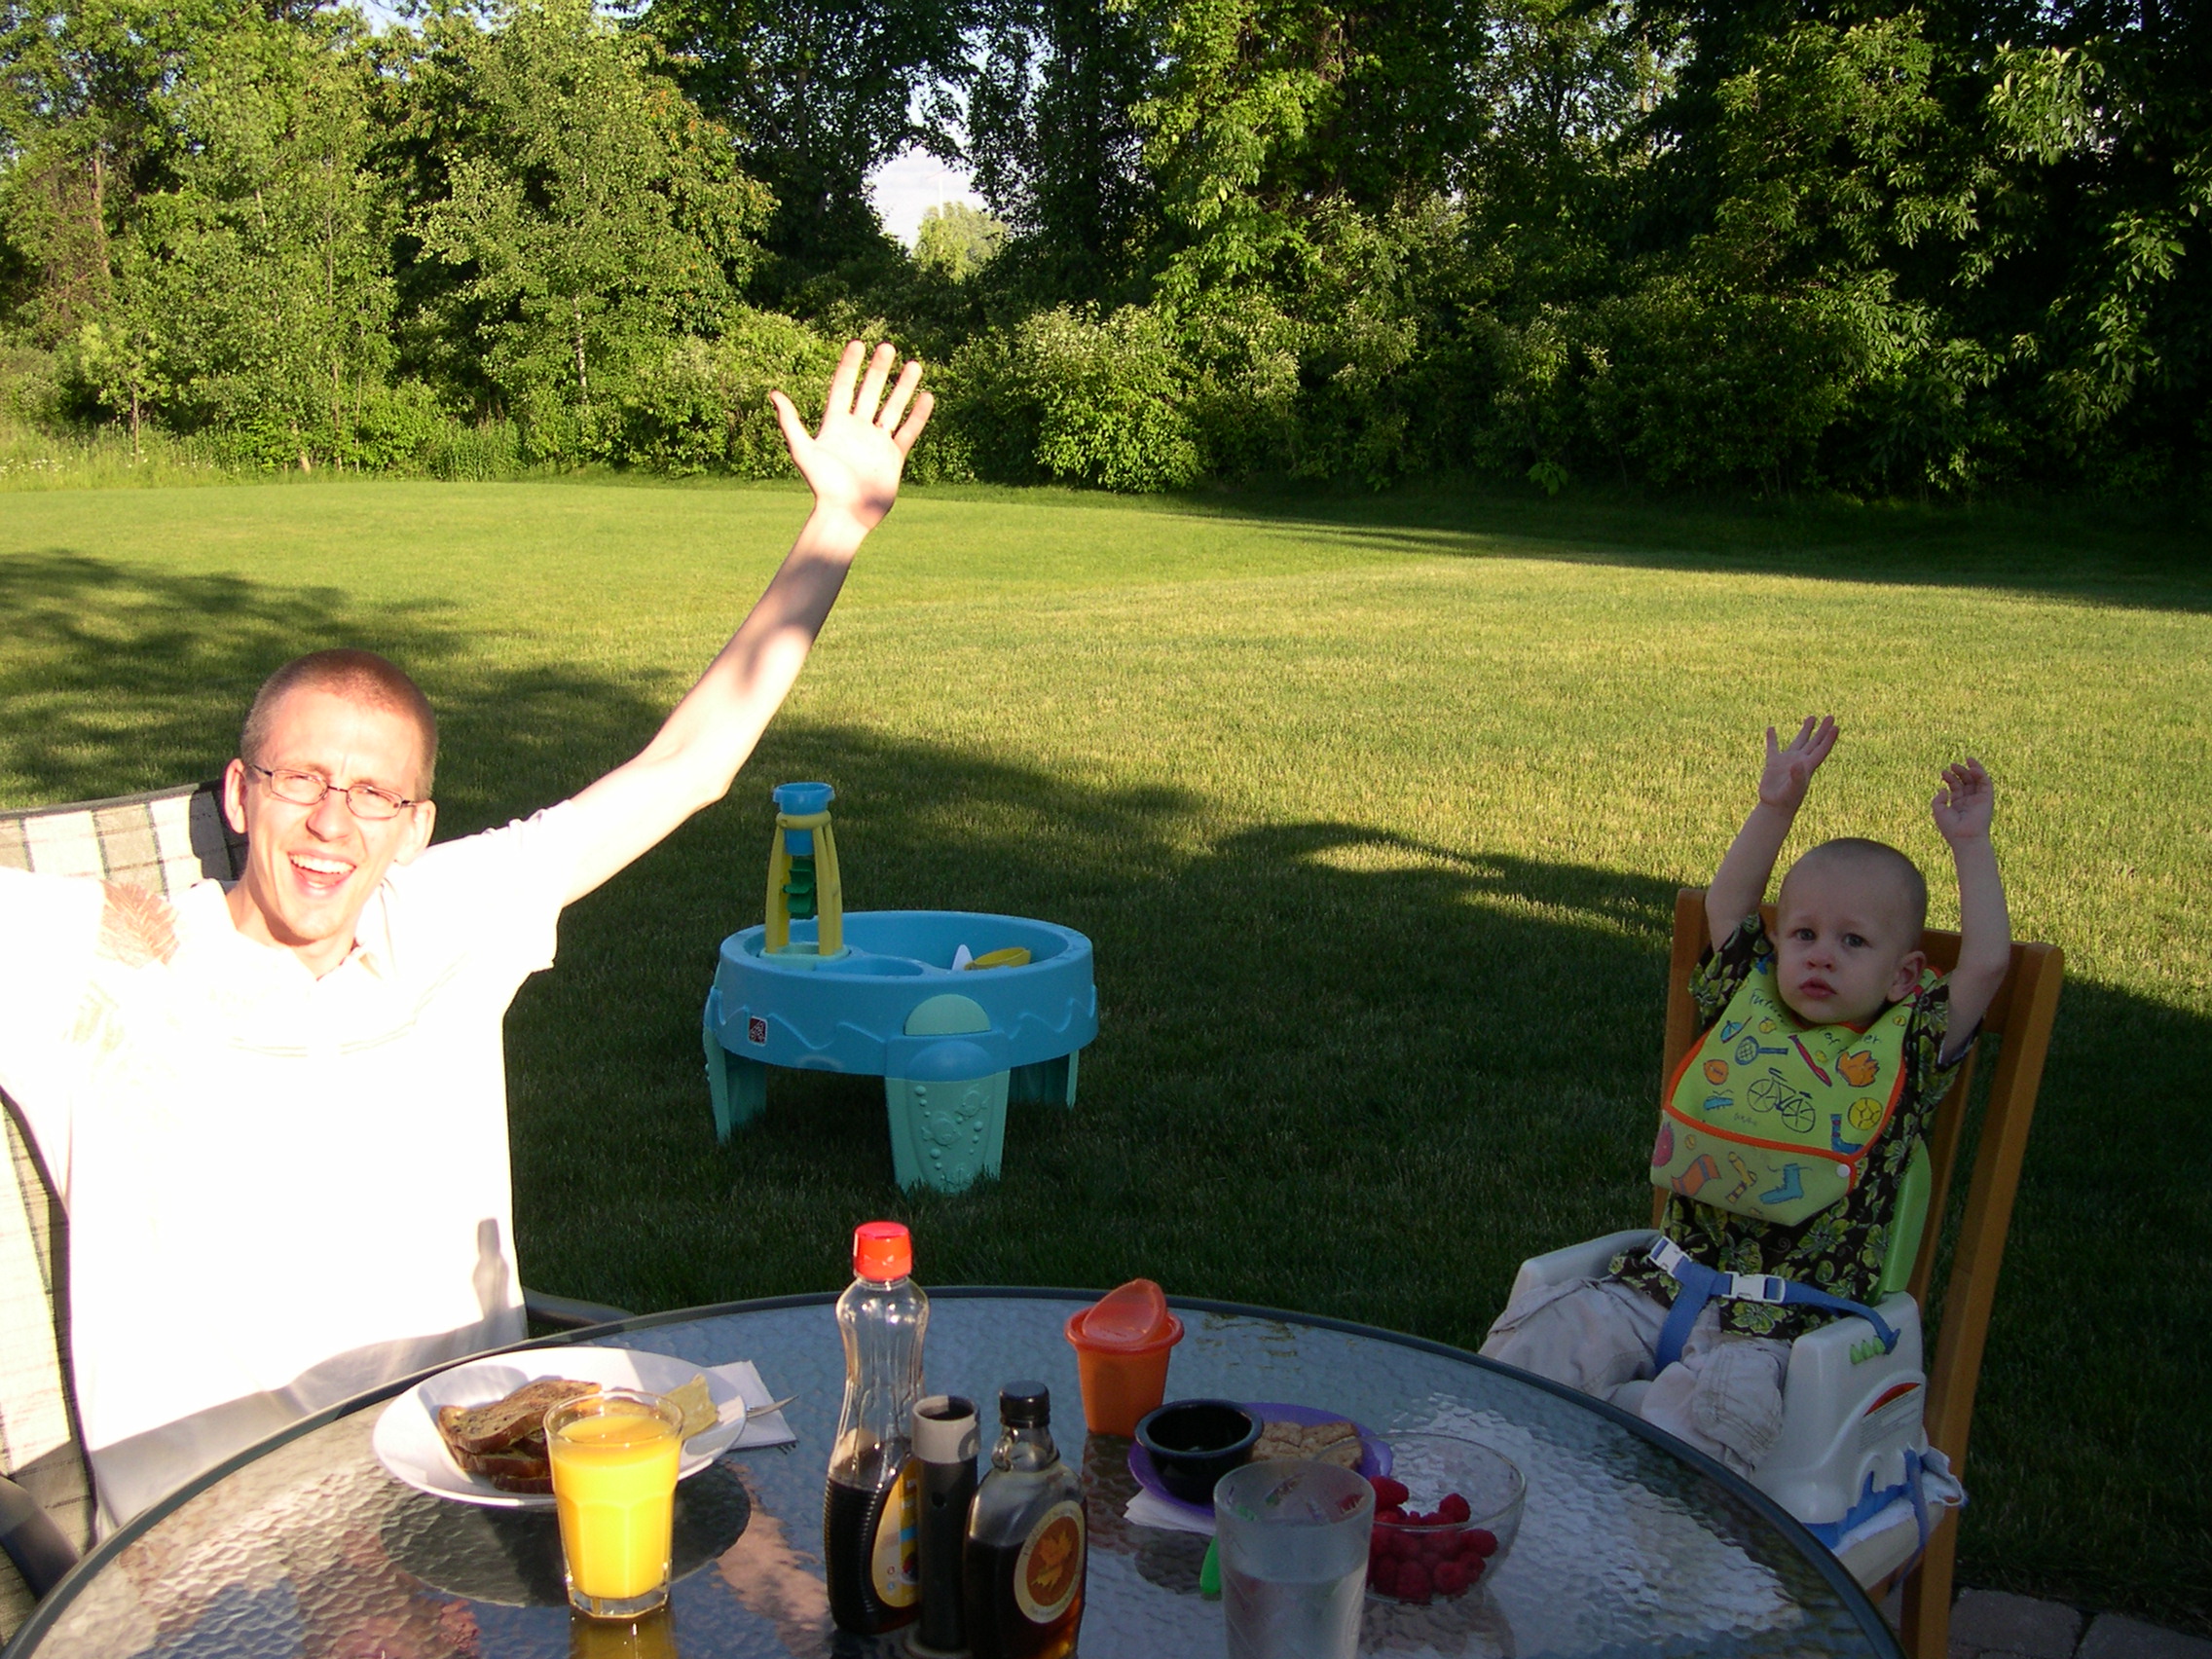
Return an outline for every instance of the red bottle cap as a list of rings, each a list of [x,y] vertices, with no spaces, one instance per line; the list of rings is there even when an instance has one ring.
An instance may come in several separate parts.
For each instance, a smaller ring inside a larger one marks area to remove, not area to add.
[[[855,1229],[853,1251],[854,1271],[857,1276],[878,1281],[888,1281],[909,1276],[912,1270],[912,1248],[909,1231],[903,1224],[884,1221],[862,1223]]]

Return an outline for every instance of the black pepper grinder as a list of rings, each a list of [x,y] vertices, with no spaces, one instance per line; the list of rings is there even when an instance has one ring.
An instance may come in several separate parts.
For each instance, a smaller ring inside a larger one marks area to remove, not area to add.
[[[962,1396],[935,1395],[920,1400],[911,1411],[911,1444],[922,1473],[917,1539],[921,1608],[919,1625],[909,1630],[908,1649],[932,1659],[968,1651],[962,1612],[963,1556],[970,1505],[977,1484],[976,1462],[979,1448],[977,1413],[974,1402]]]

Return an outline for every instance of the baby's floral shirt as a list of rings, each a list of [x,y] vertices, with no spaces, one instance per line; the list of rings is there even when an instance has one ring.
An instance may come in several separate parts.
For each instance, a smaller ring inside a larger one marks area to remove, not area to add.
[[[1882,1270],[1904,1170],[1914,1147],[1920,1144],[1971,1044],[1948,1065],[1941,1063],[1950,1012],[1948,981],[1939,981],[1920,997],[1904,1036],[1905,1080],[1899,1105],[1857,1188],[1842,1202],[1788,1228],[1671,1195],[1662,1224],[1665,1235],[1708,1267],[1730,1272],[1777,1274],[1847,1300],[1870,1304]],[[1759,959],[1775,952],[1760,916],[1754,910],[1720,948],[1703,961],[1688,985],[1704,1028],[1717,1020]],[[1823,1310],[1719,1299],[1721,1329],[1735,1334],[1791,1340],[1834,1318]],[[1638,1253],[1615,1256],[1611,1275],[1671,1307],[1679,1287],[1674,1278]]]

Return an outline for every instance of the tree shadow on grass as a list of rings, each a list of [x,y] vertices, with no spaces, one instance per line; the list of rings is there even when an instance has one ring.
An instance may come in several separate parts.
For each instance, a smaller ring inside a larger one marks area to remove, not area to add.
[[[492,665],[440,602],[365,603],[335,587],[286,587],[229,574],[180,574],[134,563],[52,551],[0,558],[0,615],[6,618],[0,668],[0,800],[18,806],[122,794],[213,777],[232,756],[252,694],[271,671],[305,651],[344,645],[374,648],[400,663],[424,686],[440,716],[442,756],[437,790],[442,839],[571,794],[642,745],[666,712],[608,676]]]
[[[1236,493],[1187,500],[1194,515],[1257,523],[1305,540],[1319,535],[1377,550],[1428,556],[1523,558],[1699,572],[1793,576],[1807,579],[1984,588],[2134,608],[2200,613],[2212,608],[2212,570],[2202,558],[2204,531],[2166,517],[2091,502],[1978,506],[1696,500],[1579,492],[1552,500],[1486,481],[1430,479],[1376,495],[1309,491]]]
[[[1382,826],[1305,822],[1204,834],[1203,802],[1167,791],[1101,792],[1051,771],[793,719],[778,724],[732,796],[570,916],[561,970],[533,982],[511,1023],[525,1252],[578,1276],[557,1287],[649,1307],[838,1286],[850,1224],[885,1214],[912,1223],[934,1281],[1104,1284],[1145,1273],[1178,1291],[1307,1309],[1476,1345],[1524,1255],[1643,1221],[1674,884],[1615,871],[1425,844]],[[1965,1547],[1972,1575],[2184,1618],[2208,1506],[2185,1473],[2212,1454],[2203,1425],[2174,1422],[2161,1403],[2197,1384],[2208,1357],[2200,1170],[2211,1165],[2200,1072],[2212,1036],[2203,1018],[2091,982],[2069,986],[1992,1332]],[[841,861],[853,908],[945,907],[1037,915],[1080,928],[1094,940],[1102,1014],[1075,1112],[1018,1106],[1010,1117],[1004,1178],[954,1197],[895,1192],[876,1080],[775,1073],[765,1121],[716,1149],[695,1045],[717,938],[758,919],[773,782],[806,775],[836,784]],[[2089,1542],[2066,1516],[2102,1491],[2118,1509]],[[598,1113],[615,1133],[579,1142],[571,1126]],[[2174,1104],[2156,1117],[2136,1109],[2144,1088]]]
[[[0,785],[13,805],[124,794],[211,777],[235,752],[238,734],[254,690],[270,672],[300,652],[339,644],[368,645],[421,670],[427,683],[464,651],[434,606],[362,607],[336,588],[280,588],[233,575],[180,575],[143,565],[55,551],[0,557],[0,612],[7,646],[0,658]]]
[[[1144,1272],[1173,1289],[1301,1308],[1475,1344],[1524,1254],[1641,1221],[1649,1205],[1641,1164],[1655,1100],[1671,884],[1645,876],[1422,843],[1377,823],[1216,826],[1205,801],[1169,790],[1107,791],[1045,768],[787,718],[722,802],[564,918],[561,964],[526,986],[507,1023],[518,1235],[532,1283],[645,1309],[839,1285],[851,1223],[884,1213],[916,1225],[927,1281],[1104,1284]],[[1966,1540],[1970,1575],[2175,1618],[2205,1617],[2207,1427],[2170,1403],[2195,1397],[2207,1369],[2204,1170],[2212,1168],[2211,1021],[2105,985],[2069,985],[2001,1288],[1973,1449]],[[719,939],[758,919],[773,783],[812,775],[832,781],[852,907],[942,907],[1042,915],[1094,940],[1103,1017],[1075,1111],[1014,1110],[1002,1179],[955,1197],[895,1192],[876,1081],[777,1074],[766,1120],[723,1150],[713,1143],[697,1031]],[[420,670],[445,719],[441,826],[450,835],[554,801],[635,750],[662,713],[631,688],[581,669],[509,671],[491,664],[431,607],[369,607],[333,592],[159,574],[94,560],[44,555],[0,561],[10,651],[0,671],[0,776],[16,800],[113,794],[207,774],[229,755],[243,703],[270,666],[313,644],[371,643]]]

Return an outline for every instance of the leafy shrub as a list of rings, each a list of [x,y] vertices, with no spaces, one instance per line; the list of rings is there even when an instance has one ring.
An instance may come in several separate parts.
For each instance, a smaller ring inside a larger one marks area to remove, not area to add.
[[[0,343],[0,416],[29,426],[52,424],[61,419],[66,399],[63,366],[55,353],[29,346]]]
[[[434,459],[456,431],[466,432],[442,407],[430,387],[419,380],[407,380],[391,386],[374,385],[361,388],[334,453],[346,464],[371,470],[421,471],[435,472]]]
[[[680,476],[719,470],[755,478],[793,475],[768,394],[771,388],[784,389],[810,422],[818,419],[828,380],[843,345],[798,321],[771,313],[740,308],[729,315],[718,340],[678,340],[639,373],[624,400],[620,432],[612,460]]]
[[[1268,297],[1250,290],[1214,296],[1183,319],[1183,348],[1195,367],[1191,404],[1194,422],[1213,470],[1230,478],[1296,472],[1303,453],[1300,399],[1305,329]]]
[[[451,481],[489,481],[515,476],[524,469],[522,436],[514,423],[498,419],[472,425],[449,419],[439,429],[420,458],[420,469],[433,477]]]
[[[1188,487],[1205,468],[1190,403],[1188,369],[1164,316],[1150,308],[1123,307],[1102,322],[1064,307],[1031,315],[1009,334],[987,333],[964,348],[953,366],[965,398],[960,435],[986,473],[1016,481],[1038,476],[1138,494]]]

